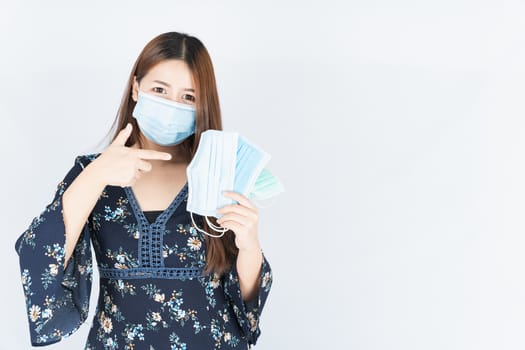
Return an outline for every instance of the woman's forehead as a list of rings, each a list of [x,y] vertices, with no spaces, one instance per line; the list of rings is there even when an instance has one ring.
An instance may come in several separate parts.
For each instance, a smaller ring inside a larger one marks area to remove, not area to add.
[[[144,77],[149,82],[163,82],[168,85],[175,88],[193,88],[194,86],[191,72],[187,64],[181,60],[170,59],[162,61],[152,67]]]

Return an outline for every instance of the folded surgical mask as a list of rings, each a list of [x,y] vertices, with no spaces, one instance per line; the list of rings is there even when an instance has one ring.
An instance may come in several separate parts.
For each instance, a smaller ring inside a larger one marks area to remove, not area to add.
[[[136,119],[140,129],[147,138],[159,145],[166,146],[171,146],[179,144],[194,133],[196,125],[195,107],[139,91],[138,94],[138,99],[132,114]]]
[[[219,217],[216,211],[218,208],[232,203],[232,200],[222,195],[222,191],[227,190],[233,190],[236,164],[236,158],[238,135],[232,132],[222,132],[214,130],[209,130],[202,133],[196,153],[187,168],[188,190],[187,211],[204,216],[210,216]]]
[[[188,189],[187,209],[193,219],[193,213],[204,216],[211,228],[221,235],[212,235],[198,228],[193,220],[194,226],[202,232],[214,237],[221,237],[227,229],[214,225],[209,221],[208,216],[221,217],[216,210],[235,201],[222,195],[222,191],[233,191],[244,195],[248,197],[259,176],[270,159],[270,155],[234,132],[228,132],[216,130],[207,130],[201,134],[197,151],[187,169]]]

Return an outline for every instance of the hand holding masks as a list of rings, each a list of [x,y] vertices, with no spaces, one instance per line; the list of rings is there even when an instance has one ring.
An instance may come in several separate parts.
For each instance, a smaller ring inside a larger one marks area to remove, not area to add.
[[[187,209],[191,214],[195,213],[204,216],[211,228],[221,234],[213,235],[200,229],[193,223],[196,228],[204,233],[214,237],[221,237],[227,229],[214,225],[209,221],[208,216],[220,217],[216,210],[235,201],[222,195],[224,190],[236,192],[248,197],[260,200],[266,200],[282,192],[284,188],[280,181],[265,168],[270,159],[270,155],[235,132],[228,132],[216,130],[208,130],[202,133],[197,151],[187,169],[188,187],[188,194]]]

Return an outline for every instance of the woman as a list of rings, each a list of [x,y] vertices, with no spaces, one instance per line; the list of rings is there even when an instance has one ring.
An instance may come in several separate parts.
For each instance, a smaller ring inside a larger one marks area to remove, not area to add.
[[[100,291],[96,311],[86,344],[85,349],[246,349],[255,344],[260,333],[259,318],[271,286],[271,269],[260,248],[257,229],[258,215],[255,206],[243,195],[231,191],[223,194],[239,203],[225,206],[217,211],[223,216],[210,224],[228,230],[221,238],[202,234],[211,228],[202,217],[195,216],[199,229],[193,226],[186,205],[188,190],[186,170],[198,146],[201,133],[209,129],[221,130],[221,117],[212,63],[206,49],[197,38],[171,31],[158,36],[146,45],[133,67],[115,123],[118,131],[103,153],[76,156],[74,165],[57,187],[54,199],[17,240],[16,249],[19,255],[23,286],[26,299],[32,345],[45,345],[57,342],[75,332],[87,318],[92,280],[91,240],[95,251],[100,279]],[[189,116],[189,132],[171,132],[172,124],[163,124],[161,118],[138,112],[137,104],[160,103],[164,101],[171,114]]]

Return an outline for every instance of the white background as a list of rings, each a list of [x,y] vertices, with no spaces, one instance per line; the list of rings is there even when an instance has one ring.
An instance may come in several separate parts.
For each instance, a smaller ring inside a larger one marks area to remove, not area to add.
[[[272,154],[271,169],[284,180],[287,190],[271,208],[261,210],[260,235],[264,250],[274,270],[275,281],[261,320],[262,334],[256,349],[427,349],[523,349],[525,324],[524,223],[525,197],[523,154],[525,73],[525,5],[517,1],[490,0],[390,1],[209,1],[90,1],[86,2],[28,1],[3,1],[0,6],[0,80],[1,160],[2,284],[1,349],[30,349],[28,328],[14,242],[52,198],[57,184],[70,168],[76,155],[100,151],[97,147],[111,127],[131,67],[143,46],[158,33],[175,30],[198,36],[209,49],[216,71],[225,129],[238,131]],[[91,323],[92,307],[89,321],[76,333],[49,349],[82,349]],[[98,291],[97,284],[92,291],[93,307]]]

